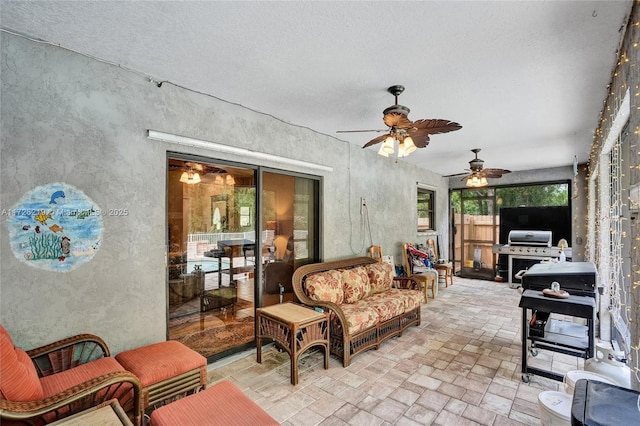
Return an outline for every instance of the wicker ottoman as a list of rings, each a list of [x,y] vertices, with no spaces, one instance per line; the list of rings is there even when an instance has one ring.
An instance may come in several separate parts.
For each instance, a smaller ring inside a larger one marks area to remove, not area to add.
[[[243,425],[251,426],[278,425],[280,424],[242,392],[233,382],[226,380],[209,387],[205,390],[178,400],[153,411],[150,418],[149,426],[211,426],[218,425],[222,426]]]
[[[180,395],[205,387],[207,382],[206,358],[177,341],[166,341],[122,352],[116,355],[116,360],[128,371],[137,376],[143,388],[143,399],[142,403],[144,410],[153,409],[158,404]]]

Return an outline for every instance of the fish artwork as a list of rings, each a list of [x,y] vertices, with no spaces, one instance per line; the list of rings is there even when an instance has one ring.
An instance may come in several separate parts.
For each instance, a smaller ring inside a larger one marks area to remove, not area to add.
[[[58,225],[59,224],[55,224],[49,227],[49,229],[53,232],[63,232],[63,228]]]
[[[39,221],[42,225],[46,225],[47,220],[52,218],[52,212],[48,213],[45,213],[44,210],[40,210],[38,214],[34,216],[34,220]]]
[[[71,241],[69,237],[64,236],[63,238],[62,236],[61,245],[62,253],[66,256],[68,256],[70,253],[70,245],[71,245],[70,241]]]
[[[102,208],[81,190],[63,182],[52,182],[34,188],[24,194],[10,209],[0,209],[7,218],[9,245],[17,259],[30,267],[56,272],[65,272],[70,271],[92,260],[99,248],[104,228]],[[5,239],[4,228],[0,233]],[[4,223],[6,218],[0,217]]]
[[[51,196],[50,203],[48,204],[57,204],[56,199],[61,198],[65,198],[65,196],[64,191],[58,190],[59,191],[55,191]]]

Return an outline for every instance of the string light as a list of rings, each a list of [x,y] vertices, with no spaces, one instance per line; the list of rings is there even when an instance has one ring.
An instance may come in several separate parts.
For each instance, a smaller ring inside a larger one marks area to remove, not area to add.
[[[621,136],[615,141],[608,156],[603,156],[605,142],[611,131],[628,88],[631,93],[630,114],[630,123],[638,123],[640,107],[640,84],[637,70],[640,53],[637,49],[640,47],[640,20],[636,20],[627,29],[625,38],[620,50],[619,60],[612,74],[611,82],[607,87],[608,96],[603,102],[598,128],[594,132],[594,138],[590,153],[585,180],[588,185],[598,185],[602,190],[605,184],[610,196],[605,199],[597,194],[603,191],[589,191],[588,206],[596,205],[595,212],[590,207],[591,218],[585,217],[590,237],[587,242],[587,252],[600,270],[608,270],[607,276],[600,276],[605,285],[605,292],[611,297],[610,312],[614,323],[624,329],[624,323],[628,324],[630,333],[628,344],[629,365],[638,382],[640,382],[640,325],[633,319],[633,310],[640,312],[640,279],[633,279],[640,276],[640,267],[637,263],[637,255],[631,255],[632,263],[627,274],[623,272],[623,260],[622,253],[625,245],[629,245],[632,253],[636,253],[640,244],[640,237],[633,237],[624,231],[622,213],[627,207],[632,211],[637,212],[640,204],[638,190],[623,198],[623,192],[631,188],[623,188],[622,177],[631,176],[635,178],[631,185],[639,186],[640,164],[637,164],[640,132],[640,125],[636,124],[634,128],[629,128],[629,152],[636,152],[630,156],[631,164],[625,164],[621,156],[622,144]],[[601,235],[601,226],[607,226],[611,244],[596,243],[592,235]],[[604,179],[598,172],[601,161],[606,161],[610,179]],[[636,2],[633,9],[636,19],[640,14],[640,2]],[[632,231],[637,230],[638,223],[634,220],[630,225]],[[607,265],[599,265],[605,258]],[[624,282],[628,283],[628,288],[624,289]],[[592,181],[591,176],[597,176]]]

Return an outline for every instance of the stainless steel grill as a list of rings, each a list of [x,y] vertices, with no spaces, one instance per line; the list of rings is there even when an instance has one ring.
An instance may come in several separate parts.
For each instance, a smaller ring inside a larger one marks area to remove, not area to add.
[[[540,231],[518,230],[513,230],[509,232],[508,239],[508,245],[519,245],[542,246],[551,247],[552,243],[552,231]]]
[[[513,289],[513,278],[514,274],[513,267],[513,259],[542,260],[560,256],[561,248],[552,246],[552,231],[528,230],[511,230],[508,235],[508,244],[505,245],[497,244],[492,248],[493,253],[508,255],[508,283]],[[571,258],[571,249],[565,249],[566,258]]]

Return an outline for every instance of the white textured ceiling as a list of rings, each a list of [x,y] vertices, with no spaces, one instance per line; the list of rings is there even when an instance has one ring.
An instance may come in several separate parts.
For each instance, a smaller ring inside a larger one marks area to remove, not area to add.
[[[474,155],[468,150],[479,147],[486,167],[525,170],[572,164],[575,155],[581,163],[586,161],[615,62],[625,20],[632,1],[547,1],[297,2],[3,1],[0,10],[2,28],[51,42],[229,101],[361,146],[379,133],[335,134],[336,130],[383,129],[382,110],[394,103],[386,88],[399,83],[407,88],[398,101],[411,109],[409,119],[441,118],[459,122],[464,128],[455,132],[432,136],[430,145],[403,159],[444,175],[463,172]]]

